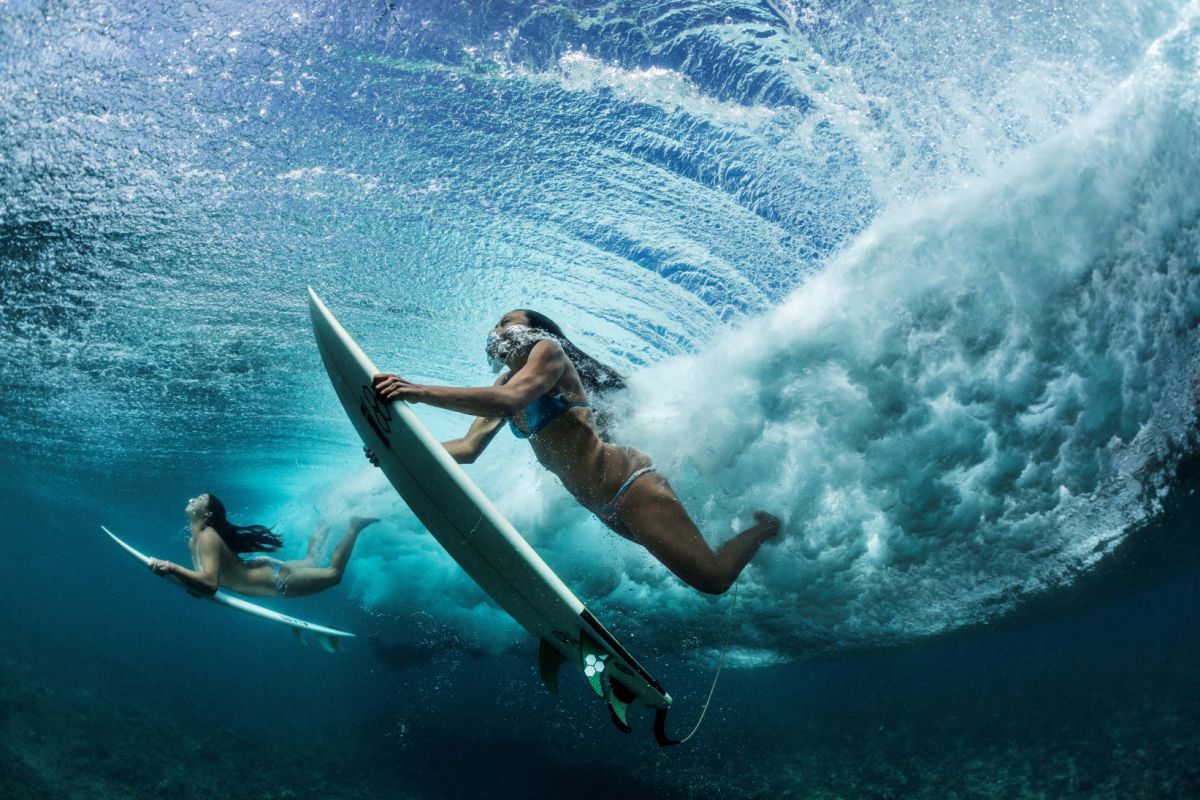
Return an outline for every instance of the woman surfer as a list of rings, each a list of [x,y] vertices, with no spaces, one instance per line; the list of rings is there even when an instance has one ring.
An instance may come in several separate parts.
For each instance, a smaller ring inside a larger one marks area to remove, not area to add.
[[[383,399],[423,403],[476,417],[463,437],[443,444],[458,463],[473,463],[506,421],[516,436],[528,439],[539,462],[557,476],[568,492],[616,533],[641,545],[684,582],[705,593],[720,594],[728,589],[761,545],[778,534],[781,521],[764,511],[754,513],[755,524],[727,540],[715,550],[710,547],[668,483],[642,451],[605,442],[603,416],[590,402],[606,391],[625,387],[620,375],[576,348],[552,320],[532,310],[513,310],[504,315],[488,336],[487,355],[498,370],[506,369],[491,387],[468,388],[418,385],[390,373],[376,375],[373,386]]]
[[[340,583],[359,533],[378,519],[352,516],[345,536],[333,551],[329,566],[317,567],[317,545],[324,537],[313,536],[306,559],[287,561],[264,555],[243,559],[240,554],[276,551],[282,544],[282,539],[268,528],[260,525],[239,526],[229,522],[224,505],[215,495],[202,494],[189,501],[185,509],[189,524],[190,536],[188,544],[195,570],[164,560],[150,560],[150,569],[158,575],[175,577],[195,594],[213,595],[219,587],[252,597],[275,596],[297,597],[319,593]]]

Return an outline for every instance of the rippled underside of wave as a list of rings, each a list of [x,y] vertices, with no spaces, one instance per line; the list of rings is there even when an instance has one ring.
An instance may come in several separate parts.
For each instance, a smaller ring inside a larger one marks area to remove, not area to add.
[[[180,497],[229,486],[242,518],[279,520],[300,551],[316,513],[368,509],[389,517],[356,553],[352,595],[372,612],[433,622],[396,632],[400,649],[442,634],[493,651],[519,645],[519,634],[434,544],[374,473],[355,465],[352,439],[320,373],[303,316],[303,284],[319,286],[380,364],[433,383],[482,384],[480,336],[510,306],[550,310],[588,350],[634,373],[619,436],[655,457],[714,545],[761,507],[786,517],[787,533],[758,557],[743,578],[734,662],[750,665],[841,649],[894,644],[987,622],[1072,583],[1159,515],[1180,458],[1194,453],[1200,255],[1196,5],[1162,2],[1099,12],[1084,3],[1053,19],[970,6],[958,31],[935,9],[872,16],[857,5],[578,4],[555,11],[494,4],[455,17],[437,3],[368,8],[183,7],[159,19],[107,7],[0,11],[0,124],[3,131],[0,302],[5,469],[29,478],[14,491],[96,502],[95,474],[110,474],[107,493],[134,508],[149,484],[179,486]],[[637,548],[606,533],[511,441],[499,441],[472,473],[574,589],[653,648],[706,650],[719,637],[720,613]],[[439,435],[460,434],[462,419],[422,409]],[[278,398],[315,398],[302,410]]]

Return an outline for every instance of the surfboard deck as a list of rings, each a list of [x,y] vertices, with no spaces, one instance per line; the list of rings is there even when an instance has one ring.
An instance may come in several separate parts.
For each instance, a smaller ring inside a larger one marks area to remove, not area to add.
[[[326,651],[333,652],[340,650],[342,640],[356,638],[355,634],[305,621],[249,602],[217,590],[213,596],[196,595],[219,605],[290,627],[302,640],[310,634]],[[105,526],[101,525],[101,529],[118,545],[127,553],[142,564],[148,566],[152,559],[121,539]],[[175,576],[165,576],[174,584],[186,590],[187,586]]]
[[[626,707],[635,700],[660,712],[655,732],[672,698],[586,608],[467,475],[417,417],[409,403],[381,401],[370,383],[379,370],[309,287],[310,314],[321,358],[338,398],[364,444],[376,454],[381,470],[422,524],[461,567],[503,609],[539,640],[539,660],[543,679],[550,691],[557,691],[557,667],[566,662],[583,673],[594,693],[608,702],[616,726],[628,732]]]

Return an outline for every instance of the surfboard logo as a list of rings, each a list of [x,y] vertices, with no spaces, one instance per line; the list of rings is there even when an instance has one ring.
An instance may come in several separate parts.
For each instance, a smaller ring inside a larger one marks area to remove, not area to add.
[[[384,445],[385,447],[390,448],[390,441],[388,435],[391,431],[392,413],[389,406],[381,402],[375,390],[369,385],[364,384],[361,388],[360,411],[364,419]]]

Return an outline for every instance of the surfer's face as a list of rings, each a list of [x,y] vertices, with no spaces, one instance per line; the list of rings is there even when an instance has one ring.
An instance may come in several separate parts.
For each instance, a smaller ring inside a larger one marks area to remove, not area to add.
[[[515,325],[522,325],[528,327],[532,324],[527,316],[522,310],[513,310],[504,315],[493,329],[492,332],[499,336],[503,336],[508,327]]]
[[[532,328],[525,312],[517,310],[504,315],[496,326],[489,332],[485,348],[486,354],[493,369],[498,372],[508,365],[512,357],[524,355],[533,344],[547,336],[542,331]]]
[[[191,499],[186,506],[185,511],[189,517],[196,518],[202,518],[208,513],[209,499],[209,494],[203,494]]]

